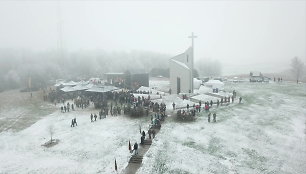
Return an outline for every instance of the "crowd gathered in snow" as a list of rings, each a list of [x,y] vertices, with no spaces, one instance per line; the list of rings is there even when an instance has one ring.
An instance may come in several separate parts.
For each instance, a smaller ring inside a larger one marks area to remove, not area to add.
[[[176,108],[176,104],[173,102],[172,104],[173,110],[177,110],[176,114],[179,119],[184,120],[194,120],[196,115],[196,113],[200,113],[201,112],[201,108],[203,108],[204,111],[209,112],[208,118],[208,119],[210,123],[210,117],[211,113],[209,111],[213,106],[215,103],[216,107],[227,105],[230,103],[234,103],[235,99],[237,96],[237,92],[234,90],[233,89],[232,96],[222,97],[221,97],[220,101],[218,98],[216,102],[213,102],[213,100],[204,102],[204,106],[202,106],[202,102],[200,100],[197,105],[194,103],[192,107],[191,107],[187,102],[186,107]],[[213,121],[216,122],[216,113],[214,113],[213,116]],[[239,97],[239,103],[243,102],[242,101],[242,97]]]

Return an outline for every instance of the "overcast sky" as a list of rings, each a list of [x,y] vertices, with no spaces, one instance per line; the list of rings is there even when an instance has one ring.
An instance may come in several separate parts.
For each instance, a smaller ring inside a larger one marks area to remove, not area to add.
[[[144,50],[175,55],[181,53],[191,45],[191,40],[187,38],[193,31],[198,37],[195,41],[195,60],[204,59],[218,59],[224,67],[222,74],[247,73],[251,70],[257,70],[265,72],[274,72],[281,71],[289,67],[290,59],[297,56],[306,61],[306,2],[302,0],[298,1],[285,0],[279,1],[212,1],[148,1],[144,2],[138,1],[68,1],[30,1],[1,1],[0,3],[0,48],[22,48],[41,51],[42,50],[57,49],[59,38],[59,23],[61,19],[63,47],[67,50],[72,51],[83,49],[102,49],[108,51],[115,51]]]

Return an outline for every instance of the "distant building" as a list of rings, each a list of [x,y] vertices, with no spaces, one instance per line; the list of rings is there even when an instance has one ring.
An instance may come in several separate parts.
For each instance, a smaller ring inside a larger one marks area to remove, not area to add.
[[[264,75],[260,72],[255,71],[251,71],[250,74],[250,82],[269,82],[270,78],[268,77],[262,76]]]
[[[124,84],[125,78],[125,74],[120,72],[119,73],[115,72],[108,72],[110,73],[105,73],[104,75],[107,82],[107,84],[113,85],[117,87],[125,87],[123,86]]]
[[[137,89],[142,86],[149,87],[149,73],[131,73],[131,88],[133,89]]]
[[[134,70],[130,71],[127,71],[123,73],[122,72],[116,73],[106,73],[104,74],[108,84],[113,85],[117,87],[132,89],[137,89],[142,86],[150,87],[149,86],[149,74],[144,71],[139,71]]]

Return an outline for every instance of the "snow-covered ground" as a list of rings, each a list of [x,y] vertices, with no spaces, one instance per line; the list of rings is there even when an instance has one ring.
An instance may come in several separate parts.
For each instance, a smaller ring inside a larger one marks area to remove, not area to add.
[[[62,113],[57,111],[37,122],[28,128],[18,132],[14,132],[8,131],[0,133],[0,173],[66,173],[114,173],[114,161],[116,157],[119,172],[123,170],[127,164],[130,154],[128,150],[128,141],[130,140],[132,144],[140,141],[139,128],[140,124],[144,130],[148,128],[150,118],[146,117],[135,119],[124,116],[109,117],[95,122],[90,122],[90,113],[98,113],[94,109],[90,108],[85,110],[79,110],[67,113]],[[53,138],[61,140],[58,144],[50,148],[40,146],[50,139],[49,127],[53,125],[54,133]],[[77,117],[78,126],[71,128],[70,125],[73,117]]]
[[[43,91],[33,92],[31,97],[30,93],[22,93],[17,90],[13,90],[0,93],[0,132],[7,130],[13,131],[17,131],[26,128],[45,116],[51,114],[55,109],[54,105],[50,104],[51,103],[42,102],[43,95]]]
[[[207,123],[207,113],[202,112],[195,122],[181,123],[169,117],[163,125],[161,130],[144,158],[142,167],[138,170],[138,174],[183,173],[205,174],[210,173],[237,173],[241,174],[266,173],[285,174],[289,173],[298,174],[305,174],[306,168],[306,141],[305,137],[306,103],[306,84],[299,85],[286,83],[262,84],[239,83],[235,84],[228,83],[224,86],[226,91],[236,90],[238,96],[243,96],[243,104],[232,104],[213,109],[217,114],[217,123]],[[34,120],[39,120],[33,124],[28,124],[27,128],[20,130],[5,129],[0,134],[0,173],[98,173],[104,173],[109,174],[114,173],[114,161],[116,157],[119,174],[126,166],[129,155],[128,148],[128,143],[130,139],[132,144],[140,139],[139,130],[139,123],[143,129],[147,129],[150,117],[132,118],[125,116],[110,117],[91,123],[89,117],[90,113],[98,113],[92,108],[66,113],[61,113],[57,110],[50,113],[41,113],[41,106],[52,107],[47,104],[38,104],[33,111],[36,115]],[[180,100],[174,95],[168,95],[154,101],[166,103],[171,113],[173,101],[182,106],[186,105],[187,100]],[[51,124],[54,128],[54,138],[59,139],[60,143],[50,148],[40,146],[50,138],[48,129]],[[22,106],[11,107],[17,110],[10,109],[8,104],[0,113],[2,123],[8,122],[9,112],[22,112]],[[71,119],[77,117],[78,127],[70,128]],[[161,81],[161,88],[165,88],[167,82]],[[157,88],[159,84],[156,79],[153,83]]]
[[[168,78],[150,78],[149,84],[151,88],[153,88],[159,91],[165,92],[169,92],[170,87],[170,83]]]
[[[296,174],[305,174],[306,168],[306,149],[305,134],[306,106],[306,85],[287,84],[227,84],[225,88],[229,91],[236,90],[239,96],[243,97],[243,104],[236,104],[223,107],[216,109],[217,115],[217,123],[207,123],[207,113],[203,112],[199,118],[194,122],[183,123],[172,120],[168,120],[163,126],[155,141],[143,160],[143,166],[138,170],[138,174],[147,173],[192,173],[197,174],[216,173],[220,174],[233,173],[245,174],[264,173],[287,174],[291,173]]]

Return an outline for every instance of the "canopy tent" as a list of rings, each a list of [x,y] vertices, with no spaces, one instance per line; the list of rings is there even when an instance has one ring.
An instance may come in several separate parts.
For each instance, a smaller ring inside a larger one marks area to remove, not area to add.
[[[198,90],[194,90],[194,93],[204,94],[207,93],[212,92],[212,88],[211,88],[201,85],[199,89]]]
[[[77,85],[71,88],[75,91],[77,91],[90,89],[95,85],[91,84],[80,84],[78,85]]]
[[[55,87],[64,86],[64,87],[69,86],[74,86],[78,84],[78,82],[71,81],[67,82],[60,81],[62,82],[59,82],[54,85]]]
[[[199,89],[202,83],[202,81],[195,78],[193,78],[194,89]]]
[[[62,83],[63,86],[74,86],[78,84],[79,83],[72,81],[70,81],[66,83]]]
[[[74,87],[69,86],[65,86],[65,87],[60,89],[61,91],[65,92],[69,92],[76,91],[72,88]]]
[[[92,92],[102,93],[109,92],[116,90],[120,89],[119,88],[112,86],[93,86],[93,87],[85,91]]]
[[[218,80],[210,80],[207,82],[203,84],[207,87],[209,87],[214,89],[218,88],[219,90],[223,90],[224,88],[224,83]]]

